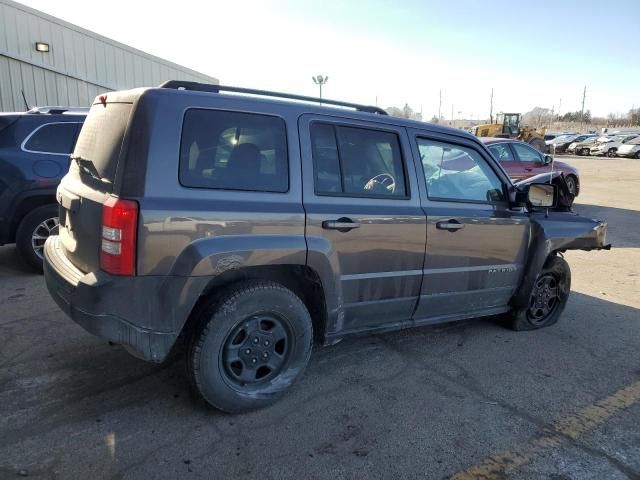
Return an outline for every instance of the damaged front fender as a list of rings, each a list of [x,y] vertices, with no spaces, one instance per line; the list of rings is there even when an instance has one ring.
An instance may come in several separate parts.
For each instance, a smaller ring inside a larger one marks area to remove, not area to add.
[[[511,306],[515,308],[526,306],[529,302],[530,294],[537,277],[550,256],[568,250],[583,250],[610,249],[611,245],[606,243],[607,223],[599,220],[586,218],[572,212],[565,212],[552,210],[548,212],[530,212],[531,240],[528,259],[521,282],[520,287],[511,299]]]

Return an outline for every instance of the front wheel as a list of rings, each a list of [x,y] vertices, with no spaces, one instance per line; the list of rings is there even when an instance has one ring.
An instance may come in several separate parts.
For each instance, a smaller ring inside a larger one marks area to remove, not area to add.
[[[577,194],[578,190],[576,178],[570,175],[565,178],[566,184],[570,194],[575,197]]]
[[[312,322],[306,307],[299,297],[283,286],[273,282],[254,281],[237,284],[217,299],[213,299],[201,311],[197,322],[198,326],[188,350],[188,369],[192,384],[200,395],[212,406],[229,413],[241,413],[264,407],[274,402],[300,377],[308,362],[312,346]]]
[[[635,154],[634,158],[639,159],[640,159],[640,151],[639,151]]]
[[[611,158],[615,158],[617,155],[617,149],[613,148],[607,152],[607,157]]]
[[[558,256],[554,256],[549,258],[536,279],[527,305],[514,310],[511,314],[511,326],[515,331],[532,330],[551,326],[557,322],[565,307],[569,296],[571,283],[571,274],[569,265],[564,259]]]

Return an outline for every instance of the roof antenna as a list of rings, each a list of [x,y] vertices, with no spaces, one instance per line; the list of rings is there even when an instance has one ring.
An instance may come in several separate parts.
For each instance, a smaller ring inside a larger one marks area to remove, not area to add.
[[[28,111],[32,108],[30,108],[28,103],[23,89],[21,89],[21,92],[24,103],[27,111]]]

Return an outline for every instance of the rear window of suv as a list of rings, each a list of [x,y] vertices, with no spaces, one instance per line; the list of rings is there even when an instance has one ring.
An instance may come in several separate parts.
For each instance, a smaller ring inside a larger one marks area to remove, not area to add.
[[[286,130],[284,120],[278,117],[266,115],[203,109],[191,109],[186,112],[183,125],[180,158],[180,184],[189,187],[234,190],[272,192],[287,192],[289,187]]]

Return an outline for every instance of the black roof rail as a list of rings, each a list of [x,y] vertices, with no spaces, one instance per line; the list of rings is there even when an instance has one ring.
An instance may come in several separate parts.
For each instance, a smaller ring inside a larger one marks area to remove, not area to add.
[[[189,81],[170,80],[161,84],[159,88],[167,88],[183,90],[189,90],[214,93],[227,92],[231,92],[262,96],[288,99],[346,107],[355,109],[359,111],[384,115],[388,115],[386,111],[379,107],[363,105],[353,103],[314,97],[262,90],[202,83]]]

